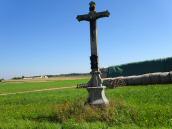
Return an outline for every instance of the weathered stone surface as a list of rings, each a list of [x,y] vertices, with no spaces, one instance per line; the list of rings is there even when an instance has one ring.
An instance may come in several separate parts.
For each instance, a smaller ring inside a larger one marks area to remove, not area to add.
[[[88,14],[80,15],[77,16],[77,20],[80,22],[81,21],[89,21],[90,23],[90,37],[91,53],[91,58],[90,56],[91,63],[91,67],[92,71],[91,73],[92,77],[89,82],[88,84],[88,88],[87,88],[89,93],[88,102],[89,104],[96,105],[104,105],[108,104],[108,101],[106,97],[105,96],[104,91],[104,87],[102,85],[102,80],[101,80],[99,68],[98,63],[99,63],[98,58],[98,49],[97,32],[97,25],[96,20],[100,18],[107,17],[109,17],[110,13],[108,11],[100,12],[96,12],[96,3],[92,1],[88,4],[90,5],[89,10],[90,12]]]
[[[100,105],[105,106],[109,104],[109,102],[105,95],[104,89],[106,88],[103,86],[101,87],[89,87],[87,88],[89,95],[88,99],[88,103],[92,105]]]
[[[102,80],[100,76],[100,72],[96,71],[95,71],[91,73],[92,75],[92,76],[89,82],[88,83],[88,87],[102,87]]]

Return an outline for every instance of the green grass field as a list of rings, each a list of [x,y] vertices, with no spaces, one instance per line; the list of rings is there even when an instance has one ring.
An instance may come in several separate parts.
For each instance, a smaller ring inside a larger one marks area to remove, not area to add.
[[[67,121],[59,122],[56,118],[58,106],[67,102],[72,102],[76,103],[76,101],[85,101],[87,97],[87,91],[84,89],[66,89],[40,92],[36,93],[28,93],[4,96],[0,96],[0,129],[62,129],[109,129],[139,129],[137,128],[145,129],[149,128],[158,129],[163,129],[172,128],[172,84],[167,85],[141,86],[137,86],[124,87],[113,89],[107,89],[106,92],[108,98],[118,107],[113,114],[111,121],[101,121],[94,119],[87,121],[78,121],[73,118],[68,119]],[[0,83],[0,94],[5,93],[12,93],[21,91],[34,90],[59,87],[73,86],[79,83],[84,83],[88,81],[86,78],[81,80],[73,80],[42,82],[7,83],[4,82]]]

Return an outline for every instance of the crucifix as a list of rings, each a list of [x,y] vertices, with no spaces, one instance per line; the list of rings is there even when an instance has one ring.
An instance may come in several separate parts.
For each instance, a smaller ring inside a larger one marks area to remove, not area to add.
[[[80,22],[81,21],[86,21],[90,22],[90,36],[91,54],[90,58],[91,62],[91,70],[92,68],[91,74],[91,78],[89,82],[88,81],[88,85],[87,89],[89,94],[88,101],[88,103],[92,105],[107,105],[109,104],[108,100],[105,95],[104,88],[105,90],[105,86],[102,86],[102,79],[101,79],[99,67],[98,63],[98,49],[97,32],[97,25],[96,23],[97,19],[105,17],[109,17],[110,13],[107,11],[100,12],[96,12],[96,6],[95,2],[92,1],[88,4],[90,5],[89,10],[90,11],[88,14],[80,15],[77,16],[77,20]]]

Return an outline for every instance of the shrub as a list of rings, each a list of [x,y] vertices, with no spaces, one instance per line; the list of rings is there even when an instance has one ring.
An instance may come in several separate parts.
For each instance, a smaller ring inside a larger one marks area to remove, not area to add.
[[[23,79],[22,77],[13,77],[12,80],[16,80]]]
[[[106,107],[97,107],[89,105],[85,105],[83,101],[80,100],[73,102],[65,102],[64,104],[58,105],[57,104],[56,110],[57,108],[56,121],[62,123],[66,122],[72,119],[77,122],[105,122],[111,125],[112,124],[118,124],[120,125],[122,123],[130,123],[131,121],[136,119],[135,117],[137,116],[137,112],[136,112],[130,107],[126,106],[126,104],[122,101],[118,101],[117,103],[113,102],[109,102],[111,103]]]
[[[0,83],[1,82],[5,79],[0,79]]]

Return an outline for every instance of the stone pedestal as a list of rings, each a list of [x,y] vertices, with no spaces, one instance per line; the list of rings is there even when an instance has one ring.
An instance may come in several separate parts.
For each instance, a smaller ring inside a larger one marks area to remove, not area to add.
[[[106,87],[104,86],[100,86],[102,87],[87,87],[87,88],[89,95],[88,100],[87,100],[90,105],[101,106],[107,106],[109,103],[108,99],[106,98],[104,90]]]

